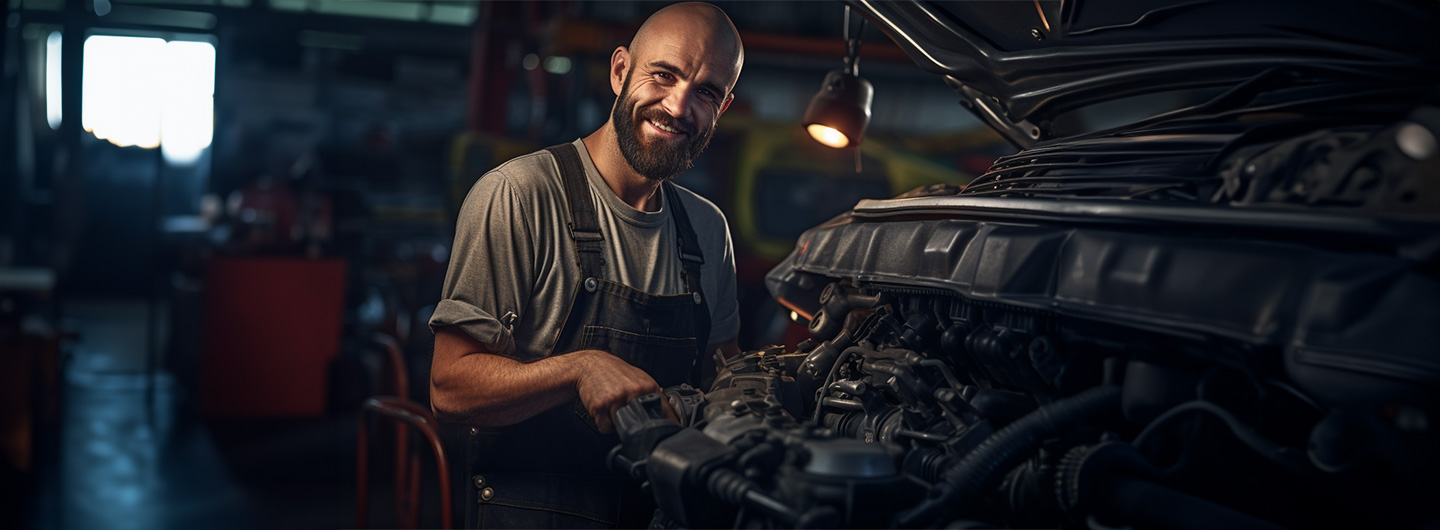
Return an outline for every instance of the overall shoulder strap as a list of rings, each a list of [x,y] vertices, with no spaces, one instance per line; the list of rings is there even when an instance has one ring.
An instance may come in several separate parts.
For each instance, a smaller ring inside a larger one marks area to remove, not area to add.
[[[661,186],[665,193],[666,203],[673,209],[671,214],[676,224],[678,240],[678,247],[684,270],[684,279],[688,290],[698,293],[701,289],[701,267],[704,263],[704,258],[695,231],[673,183],[666,182]]]
[[[571,142],[545,148],[553,155],[560,170],[560,176],[570,212],[570,224],[571,238],[575,241],[579,265],[583,276],[587,278],[602,278],[604,239],[598,224],[598,220],[584,167],[580,159],[577,148]]]

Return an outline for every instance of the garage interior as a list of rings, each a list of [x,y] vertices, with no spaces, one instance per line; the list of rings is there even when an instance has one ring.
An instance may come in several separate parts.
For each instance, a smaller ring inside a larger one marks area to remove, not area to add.
[[[425,324],[439,299],[460,200],[482,173],[507,159],[587,134],[607,118],[613,98],[605,77],[609,54],[664,2],[623,0],[519,2],[476,0],[4,0],[0,34],[0,455],[0,528],[349,528],[357,521],[357,425],[367,398],[395,394],[428,409],[427,382],[433,335]],[[801,317],[772,299],[764,277],[790,253],[801,233],[867,200],[937,184],[963,186],[1017,149],[957,103],[959,96],[876,28],[859,25],[859,72],[875,86],[870,125],[859,148],[831,149],[809,138],[800,122],[827,72],[844,66],[846,18],[843,3],[812,1],[715,1],[733,19],[746,45],[746,62],[730,108],[705,154],[677,182],[716,203],[728,216],[736,257],[743,351],[795,344],[809,336]],[[441,510],[431,457],[421,459],[419,506],[407,506],[392,459],[392,431],[371,422],[367,517],[373,526],[440,527]],[[1208,93],[1162,92],[1083,109],[1072,116],[1076,128],[1098,130],[1201,101]]]
[[[610,98],[603,71],[611,51],[663,2],[396,2],[221,0],[140,1],[10,0],[4,10],[4,76],[0,134],[0,269],[6,361],[4,501],[0,526],[39,528],[316,528],[354,525],[356,418],[363,398],[392,391],[382,336],[398,345],[410,376],[409,397],[424,404],[431,336],[425,322],[439,295],[458,201],[481,173],[504,159],[581,136],[608,115]],[[965,181],[1008,147],[958,105],[947,87],[919,70],[873,27],[864,33],[863,72],[877,89],[861,173],[850,168],[852,155],[805,140],[798,120],[827,71],[842,67],[842,5],[816,2],[722,3],[746,39],[748,60],[735,104],[698,166],[678,179],[730,213],[742,293],[742,348],[757,349],[797,333],[760,284],[764,273],[788,252],[795,235],[867,198],[884,198],[925,183]],[[372,499],[387,499],[388,467],[376,466]],[[375,522],[395,521],[393,503],[375,501]],[[426,506],[422,526],[438,526],[438,505]]]

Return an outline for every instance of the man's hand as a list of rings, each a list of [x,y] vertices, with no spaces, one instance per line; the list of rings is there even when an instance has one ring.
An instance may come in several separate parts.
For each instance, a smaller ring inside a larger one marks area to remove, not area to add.
[[[594,419],[597,427],[603,433],[609,433],[614,431],[613,416],[615,411],[642,395],[661,392],[661,388],[646,372],[609,353],[597,350],[584,350],[569,354],[581,360],[582,370],[575,386],[581,402]],[[677,417],[668,403],[662,400],[667,415],[673,420]]]
[[[608,353],[597,350],[583,350],[525,363],[489,352],[488,347],[459,330],[447,326],[437,330],[431,377],[432,410],[441,421],[458,422],[487,427],[501,427],[516,424],[554,407],[570,402],[577,394],[603,433],[613,431],[613,413],[636,397],[662,390],[647,373]],[[679,423],[667,402],[665,408],[667,415]]]

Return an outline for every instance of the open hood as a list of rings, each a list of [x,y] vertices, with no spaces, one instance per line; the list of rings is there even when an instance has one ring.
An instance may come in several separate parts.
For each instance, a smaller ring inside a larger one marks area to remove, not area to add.
[[[1440,148],[1440,42],[1433,35],[1440,22],[1440,3],[1413,1],[1228,1],[1224,0],[1070,1],[975,1],[953,2],[859,0],[846,2],[893,39],[923,69],[938,74],[962,96],[961,103],[1021,150],[1003,158],[957,194],[974,197],[1183,202],[1252,209],[1288,209],[1440,221]],[[1128,106],[1127,97],[1172,92],[1174,107],[1158,109],[1146,117],[1101,130],[1082,117],[1083,111]]]
[[[1434,36],[1440,3],[1412,1],[1286,1],[1272,2],[1208,0],[1082,1],[972,1],[954,2],[863,0],[847,2],[904,49],[921,68],[940,75],[963,96],[966,106],[1021,149],[1062,136],[1051,128],[1057,115],[1077,108],[1137,94],[1206,87],[1246,89],[1210,106],[1233,109],[1266,102],[1255,93],[1302,86],[1342,91],[1418,93],[1435,86],[1440,45]],[[1406,100],[1391,96],[1392,104]]]

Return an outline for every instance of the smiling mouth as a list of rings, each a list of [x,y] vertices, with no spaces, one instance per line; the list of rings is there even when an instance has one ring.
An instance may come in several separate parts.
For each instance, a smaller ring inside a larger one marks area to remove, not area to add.
[[[647,119],[646,122],[663,132],[673,135],[681,135],[686,134],[684,131],[658,123],[652,120]]]

